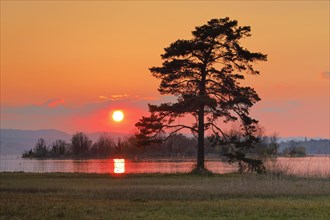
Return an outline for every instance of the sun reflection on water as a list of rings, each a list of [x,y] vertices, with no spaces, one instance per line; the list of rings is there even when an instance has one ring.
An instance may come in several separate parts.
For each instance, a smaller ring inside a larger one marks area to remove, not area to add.
[[[113,159],[114,163],[114,173],[117,174],[121,174],[125,173],[125,159]]]

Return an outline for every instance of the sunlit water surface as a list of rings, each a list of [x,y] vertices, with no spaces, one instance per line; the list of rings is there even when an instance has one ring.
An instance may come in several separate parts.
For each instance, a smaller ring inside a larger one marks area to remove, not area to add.
[[[64,159],[59,160],[49,159],[45,160],[31,159],[24,159],[19,156],[0,156],[1,160],[0,165],[0,172],[30,172],[37,173],[60,172],[66,172],[70,173],[74,172],[81,173],[104,173],[113,174],[115,169],[113,159],[96,159],[80,160]],[[302,176],[315,176],[330,177],[330,156],[323,156],[321,157],[286,158],[280,158],[269,160],[265,163],[267,167],[276,171],[281,171],[290,174]],[[182,161],[178,162],[168,161],[150,161],[136,162],[125,160],[125,173],[177,173],[188,172],[192,170],[195,164],[193,160]],[[211,160],[213,161],[206,161],[205,166],[214,173],[228,173],[236,171],[236,167],[224,162]]]

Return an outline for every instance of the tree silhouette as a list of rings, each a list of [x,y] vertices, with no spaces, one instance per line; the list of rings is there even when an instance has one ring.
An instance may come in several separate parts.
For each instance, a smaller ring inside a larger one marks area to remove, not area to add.
[[[88,150],[89,151],[92,144],[92,142],[88,137],[87,135],[81,132],[78,132],[74,134],[71,139],[72,145],[72,150],[74,155],[80,155],[88,154]]]
[[[51,150],[51,152],[53,155],[54,156],[60,156],[65,154],[66,153],[66,149],[68,144],[63,140],[59,139],[54,142],[53,142]]]
[[[38,157],[43,158],[41,157],[46,157],[47,155],[48,149],[47,151],[47,146],[46,142],[43,138],[39,138],[36,144],[35,143],[34,153],[35,151],[35,156]]]
[[[159,105],[149,105],[150,116],[141,118],[136,124],[139,131],[137,136],[141,144],[147,144],[158,141],[162,141],[165,134],[171,135],[183,129],[189,129],[198,139],[197,170],[204,170],[204,140],[205,131],[209,129],[213,132],[212,142],[235,146],[233,153],[228,154],[228,156],[241,160],[242,156],[238,149],[245,147],[251,147],[256,140],[253,135],[256,129],[257,121],[249,116],[249,108],[260,99],[253,88],[241,86],[239,81],[244,79],[243,73],[260,74],[252,65],[255,61],[266,61],[266,55],[249,51],[241,46],[239,41],[243,38],[251,36],[249,26],[238,26],[237,21],[226,18],[209,20],[205,25],[197,27],[192,32],[193,37],[189,40],[177,40],[165,49],[165,53],[160,56],[163,60],[162,66],[150,68],[152,75],[161,80],[158,91],[164,95],[173,95],[177,97],[177,103],[163,103]],[[226,134],[220,126],[219,122],[225,123],[239,121],[244,139],[238,142],[237,138]],[[177,123],[177,119],[191,114],[196,121],[190,125]]]

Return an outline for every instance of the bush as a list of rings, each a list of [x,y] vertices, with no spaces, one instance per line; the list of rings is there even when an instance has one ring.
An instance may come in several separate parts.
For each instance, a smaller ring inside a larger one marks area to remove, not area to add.
[[[283,151],[283,155],[285,156],[294,157],[301,157],[306,156],[306,151],[305,147],[301,146],[291,146],[287,148],[286,147]]]

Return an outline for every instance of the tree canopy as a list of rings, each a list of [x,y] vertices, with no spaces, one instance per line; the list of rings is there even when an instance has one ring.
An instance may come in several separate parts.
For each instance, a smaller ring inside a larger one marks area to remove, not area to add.
[[[233,159],[248,162],[245,157],[238,149],[253,147],[257,140],[253,135],[256,130],[257,121],[249,115],[250,108],[261,99],[253,88],[240,85],[240,81],[244,79],[244,74],[258,75],[260,73],[251,65],[257,61],[266,61],[267,56],[258,52],[251,52],[240,45],[240,40],[251,36],[249,26],[238,26],[238,21],[227,18],[213,19],[204,25],[196,27],[192,34],[192,38],[188,40],[178,40],[168,46],[161,56],[163,62],[161,66],[150,68],[152,75],[161,80],[158,91],[164,95],[173,95],[178,98],[176,103],[163,103],[159,105],[149,105],[150,116],[141,118],[136,124],[139,131],[137,135],[141,144],[147,144],[165,139],[164,134],[170,135],[184,129],[189,129],[198,139],[197,169],[204,169],[204,139],[206,130],[211,130],[213,134],[211,140],[216,144],[226,144],[232,146],[232,151],[226,154]],[[221,125],[231,122],[240,122],[241,136],[226,134]],[[195,120],[192,124],[179,124],[176,119],[191,114]]]

